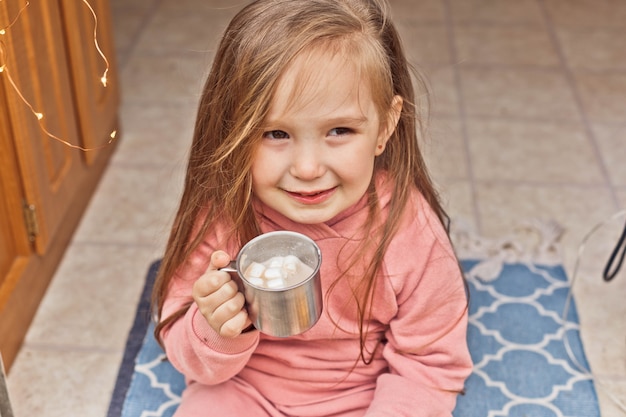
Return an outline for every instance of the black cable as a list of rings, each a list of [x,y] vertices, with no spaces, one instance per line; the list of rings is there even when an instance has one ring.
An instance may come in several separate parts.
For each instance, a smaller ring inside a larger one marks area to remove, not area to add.
[[[616,246],[613,251],[607,263],[603,273],[603,277],[606,282],[610,281],[616,276],[620,269],[623,263],[624,259],[626,255],[626,225],[625,223],[621,236],[618,241]],[[621,249],[621,254],[617,263],[613,271],[611,271],[612,266],[616,259]]]

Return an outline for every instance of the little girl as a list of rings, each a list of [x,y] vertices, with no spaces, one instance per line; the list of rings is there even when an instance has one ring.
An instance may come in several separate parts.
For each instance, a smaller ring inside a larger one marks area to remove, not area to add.
[[[450,416],[472,366],[466,343],[467,302],[463,279],[443,224],[445,217],[419,151],[416,131],[421,130],[410,72],[402,47],[383,0],[257,0],[234,16],[219,46],[200,102],[183,195],[154,291],[154,301],[159,320],[156,333],[172,364],[186,376],[187,384],[176,417],[202,416]],[[323,261],[321,271],[324,306],[322,317],[308,332],[282,339],[266,335],[253,328],[244,305],[244,298],[223,268],[235,257],[242,245],[257,235],[276,230],[298,231],[314,239],[321,248]]]

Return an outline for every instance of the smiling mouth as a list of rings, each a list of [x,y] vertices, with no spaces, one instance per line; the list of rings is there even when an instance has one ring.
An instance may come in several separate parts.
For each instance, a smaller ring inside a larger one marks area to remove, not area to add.
[[[305,204],[318,204],[327,200],[335,191],[338,188],[336,187],[320,191],[308,192],[301,192],[285,191],[290,197],[299,202]]]

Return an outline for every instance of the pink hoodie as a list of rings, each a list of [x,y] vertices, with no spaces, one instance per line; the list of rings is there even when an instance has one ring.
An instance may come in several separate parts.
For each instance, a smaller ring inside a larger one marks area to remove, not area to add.
[[[365,358],[374,357],[368,366],[359,359],[360,348],[357,318],[349,283],[345,279],[334,287],[325,301],[323,315],[313,328],[300,335],[287,338],[275,338],[253,331],[231,339],[221,337],[213,331],[193,303],[186,315],[164,332],[163,338],[169,360],[191,382],[212,386],[237,377],[257,390],[287,416],[321,416],[330,410],[340,416],[343,410],[362,409],[365,416],[450,416],[455,405],[457,392],[461,391],[472,366],[466,342],[467,315],[465,290],[458,264],[444,229],[422,196],[416,190],[404,212],[398,231],[388,249],[374,295],[374,305],[368,325],[369,334]],[[323,260],[321,272],[323,290],[326,295],[339,273],[338,265],[344,266],[362,238],[360,230],[368,212],[365,196],[359,203],[325,224],[307,225],[295,223],[266,206],[255,204],[262,231],[293,230],[309,236],[321,247]],[[234,260],[239,249],[231,244],[218,244],[219,230],[208,235],[173,280],[163,311],[165,318],[191,299],[192,283],[204,272],[214,249],[226,250]],[[379,180],[379,196],[383,217],[387,215],[390,192]],[[351,269],[351,277],[359,277],[366,265],[360,262]],[[379,341],[384,341],[381,349],[373,350]]]

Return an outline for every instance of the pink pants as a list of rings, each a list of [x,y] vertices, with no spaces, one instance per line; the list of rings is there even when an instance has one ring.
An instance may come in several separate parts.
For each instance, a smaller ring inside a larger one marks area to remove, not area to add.
[[[355,394],[356,397],[342,399],[344,410],[340,412],[332,411],[337,409],[337,401],[293,408],[281,407],[282,410],[266,399],[251,385],[237,378],[234,378],[226,382],[215,386],[209,386],[196,383],[191,383],[183,392],[182,401],[173,417],[241,417],[245,416],[258,417],[288,417],[292,416],[305,417],[309,416],[322,417],[363,417],[373,394],[369,392],[362,392]],[[350,404],[363,404],[363,399],[366,399],[366,407],[351,407]]]

